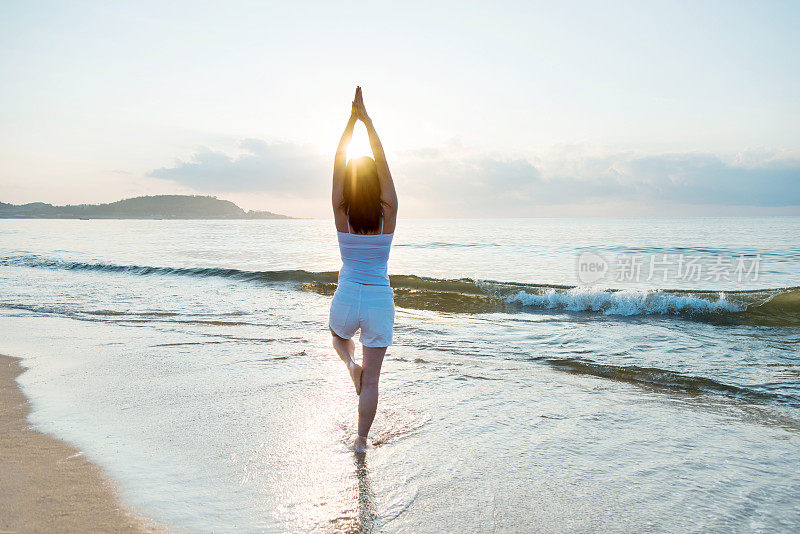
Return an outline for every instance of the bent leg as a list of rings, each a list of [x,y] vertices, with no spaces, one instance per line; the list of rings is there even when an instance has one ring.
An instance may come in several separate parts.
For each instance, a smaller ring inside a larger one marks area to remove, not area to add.
[[[380,374],[382,363],[387,347],[369,347],[363,346],[363,370],[361,380],[361,393],[358,411],[359,412],[357,447],[363,439],[363,445],[366,445],[366,439],[374,419],[376,413],[378,400],[378,389]]]
[[[333,330],[329,328],[331,331],[333,339],[332,340],[333,346],[339,356],[346,365],[350,366],[350,364],[354,363],[353,357],[355,353],[355,342],[351,339],[345,339],[338,336]]]
[[[335,334],[331,328],[333,346],[339,356],[347,367],[350,375],[355,387],[357,395],[360,394],[362,387],[362,367],[354,362],[353,358],[355,351],[355,342],[351,339],[344,339]]]

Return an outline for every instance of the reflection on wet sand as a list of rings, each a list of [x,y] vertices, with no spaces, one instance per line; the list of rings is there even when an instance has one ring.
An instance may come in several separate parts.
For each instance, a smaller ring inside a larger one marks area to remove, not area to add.
[[[348,492],[349,504],[342,513],[329,521],[335,532],[354,533],[370,533],[376,531],[378,515],[375,494],[373,490],[367,463],[367,454],[354,452],[353,459],[355,470],[354,484]]]

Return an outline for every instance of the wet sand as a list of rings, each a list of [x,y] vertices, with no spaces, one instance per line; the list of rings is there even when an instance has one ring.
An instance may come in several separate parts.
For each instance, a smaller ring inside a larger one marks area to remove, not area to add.
[[[0,532],[159,532],[163,530],[132,514],[121,506],[114,487],[99,467],[89,461],[75,448],[49,435],[30,429],[26,419],[31,406],[14,379],[25,370],[18,358],[0,355],[0,490]]]

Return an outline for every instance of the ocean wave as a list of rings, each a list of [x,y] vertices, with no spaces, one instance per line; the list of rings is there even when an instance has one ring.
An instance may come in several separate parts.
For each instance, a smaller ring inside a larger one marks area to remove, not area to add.
[[[598,313],[609,316],[671,316],[722,323],[773,326],[800,326],[800,287],[741,291],[634,289],[609,289],[577,286],[475,280],[470,278],[444,279],[411,275],[390,275],[390,282],[395,291],[395,303],[401,307],[450,313],[482,313],[545,310]],[[51,269],[119,273],[143,276],[154,275],[204,277],[220,277],[248,282],[296,284],[301,289],[327,295],[334,293],[338,276],[336,271],[314,272],[302,270],[257,271],[212,267],[163,267],[70,261],[31,255],[20,255],[0,258],[0,265]]]
[[[571,311],[587,311],[600,312],[606,315],[620,315],[625,316],[658,314],[663,315],[700,314],[711,314],[723,312],[742,312],[741,304],[737,305],[729,300],[724,292],[719,292],[715,300],[690,294],[678,294],[660,290],[629,289],[613,291],[583,287],[575,287],[567,290],[549,289],[541,293],[530,293],[521,291],[507,298],[508,302],[517,302],[523,305],[549,309],[561,309]]]
[[[0,265],[66,270],[87,271],[94,271],[140,275],[166,275],[231,278],[246,281],[281,282],[337,282],[338,272],[310,272],[302,270],[253,271],[230,268],[208,267],[173,267],[126,265],[74,261],[46,258],[34,255],[23,255],[7,257],[0,259]]]
[[[599,363],[589,360],[574,358],[546,358],[532,358],[542,361],[557,369],[571,373],[589,375],[607,379],[631,383],[642,387],[694,395],[703,394],[713,394],[726,396],[749,402],[774,402],[794,406],[800,406],[800,398],[795,394],[787,392],[773,392],[761,388],[740,386],[728,384],[706,377],[688,375],[665,369],[635,366],[625,366]]]

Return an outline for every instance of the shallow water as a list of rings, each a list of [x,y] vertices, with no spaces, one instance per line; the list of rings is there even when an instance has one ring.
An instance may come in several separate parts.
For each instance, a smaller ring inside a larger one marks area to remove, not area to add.
[[[384,362],[380,409],[371,434],[375,446],[363,459],[352,455],[356,400],[344,368],[330,348],[326,322],[339,257],[331,221],[0,221],[0,351],[24,357],[29,370],[18,379],[33,402],[32,423],[77,445],[118,480],[126,504],[179,531],[227,530],[233,525],[244,531],[405,531],[500,530],[584,531],[789,530],[800,524],[800,325],[794,301],[800,281],[800,219],[402,221],[389,265],[398,302],[395,342]],[[577,257],[587,251],[604,257],[696,254],[708,266],[718,257],[761,256],[757,281],[609,280],[578,289]]]

